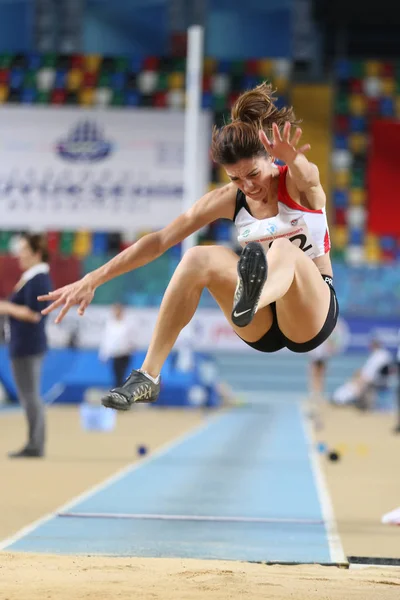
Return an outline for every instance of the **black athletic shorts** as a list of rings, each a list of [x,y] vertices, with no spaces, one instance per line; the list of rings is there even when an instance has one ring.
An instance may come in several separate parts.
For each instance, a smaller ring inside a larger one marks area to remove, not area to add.
[[[273,316],[273,322],[271,327],[265,335],[256,342],[248,342],[244,340],[246,344],[259,351],[270,353],[275,352],[285,347],[293,352],[300,353],[305,353],[315,349],[323,343],[332,333],[336,325],[339,313],[339,309],[335,291],[333,285],[332,277],[325,275],[321,275],[329,286],[331,295],[329,308],[326,320],[321,330],[315,337],[308,341],[303,343],[296,343],[287,338],[282,332],[279,327],[277,318],[276,303],[274,302],[270,304]]]

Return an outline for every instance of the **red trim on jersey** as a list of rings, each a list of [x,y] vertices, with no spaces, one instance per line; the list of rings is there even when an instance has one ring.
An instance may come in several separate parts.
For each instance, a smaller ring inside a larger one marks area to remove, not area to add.
[[[324,239],[324,250],[325,254],[330,251],[331,247],[329,232],[327,228],[325,234]]]
[[[286,183],[286,176],[288,172],[288,165],[283,166],[277,165],[279,172],[278,196],[278,200],[290,208],[304,212],[318,214],[323,214],[323,211],[321,209],[315,210],[309,209],[300,205],[293,200],[289,194],[287,190]]]

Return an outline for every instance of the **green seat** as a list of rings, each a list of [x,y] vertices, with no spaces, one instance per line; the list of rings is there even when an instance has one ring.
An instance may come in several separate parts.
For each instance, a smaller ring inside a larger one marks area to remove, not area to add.
[[[103,88],[104,87],[110,87],[110,77],[109,73],[105,72],[103,72],[99,75],[97,87]]]
[[[36,78],[37,76],[35,71],[27,71],[24,76],[24,87],[36,87]]]
[[[111,104],[113,106],[121,106],[125,105],[125,97],[123,93],[119,91],[114,91],[113,94]]]
[[[9,245],[11,238],[13,234],[11,231],[0,231],[0,254],[4,254],[9,252]]]
[[[351,187],[354,188],[364,188],[365,184],[365,169],[358,167],[352,169],[351,176]]]
[[[219,111],[223,111],[227,110],[228,106],[228,99],[226,95],[215,95],[213,99],[213,104],[214,110]]]
[[[181,57],[177,57],[172,59],[172,71],[175,72],[185,72],[186,70],[186,59]]]
[[[160,72],[159,75],[157,85],[157,91],[167,91],[168,89],[168,76],[169,75],[164,72]]]
[[[330,254],[331,254],[331,256],[332,260],[336,260],[341,262],[345,261],[345,250],[343,249],[338,249],[334,247],[333,247]]]
[[[116,73],[117,72],[124,72],[128,71],[129,67],[129,62],[127,58],[125,57],[118,57],[115,62]]]
[[[60,237],[59,248],[61,255],[69,256],[73,254],[73,251],[75,235],[73,231],[63,231]]]
[[[237,60],[232,62],[230,70],[229,70],[232,75],[236,75],[239,76],[244,74],[245,72],[245,65],[244,61]]]
[[[362,79],[365,75],[365,62],[361,60],[353,60],[351,63],[350,72],[351,70],[351,77],[357,79]]]
[[[44,67],[51,67],[55,68],[56,66],[58,56],[54,53],[46,53],[43,57],[43,63],[42,63]]]
[[[349,95],[344,92],[338,92],[335,98],[335,114],[340,115],[345,115],[349,114]]]
[[[12,55],[11,55],[7,53],[4,53],[0,54],[0,69],[6,69],[10,67],[11,65],[12,59]]]
[[[39,104],[49,104],[50,102],[50,93],[46,91],[39,91],[37,95],[36,96],[36,103]]]

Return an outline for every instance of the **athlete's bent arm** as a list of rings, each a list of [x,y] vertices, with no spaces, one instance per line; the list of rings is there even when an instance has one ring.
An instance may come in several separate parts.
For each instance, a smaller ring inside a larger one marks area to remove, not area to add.
[[[203,227],[219,218],[233,218],[236,189],[232,183],[204,195],[188,210],[160,231],[148,234],[113,258],[102,266],[88,274],[80,280],[39,297],[39,300],[52,302],[49,306],[43,310],[41,314],[48,314],[59,307],[63,306],[55,322],[59,324],[71,306],[79,304],[78,312],[81,316],[92,300],[96,288],[112,279],[129,271],[148,264],[160,256],[170,248]]]
[[[260,131],[260,140],[264,146],[269,155],[284,162],[288,167],[288,172],[286,180],[287,188],[289,194],[293,199],[301,204],[305,203],[307,207],[313,210],[318,210],[323,208],[326,203],[326,196],[320,182],[319,171],[317,166],[309,161],[304,154],[310,149],[310,145],[306,144],[297,149],[302,134],[302,130],[298,127],[290,140],[291,126],[288,121],[284,126],[282,134],[275,122],[272,127],[272,140],[269,140],[264,131]]]
[[[91,273],[88,276],[96,287],[122,274],[147,264],[160,256],[173,246],[177,244],[190,235],[203,227],[219,218],[231,218],[233,213],[234,187],[231,183],[221,188],[211,191],[198,200],[188,211],[182,214],[164,228],[156,232],[148,234],[112,259],[104,265]]]

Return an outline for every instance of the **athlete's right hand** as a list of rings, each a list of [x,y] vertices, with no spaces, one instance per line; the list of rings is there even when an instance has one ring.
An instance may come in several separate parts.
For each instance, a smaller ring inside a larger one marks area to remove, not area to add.
[[[48,306],[41,311],[42,315],[47,315],[61,306],[63,307],[55,319],[56,324],[60,323],[72,306],[79,304],[78,313],[81,317],[94,297],[95,288],[89,277],[85,277],[75,282],[52,291],[45,295],[38,296],[38,300],[50,302]]]

